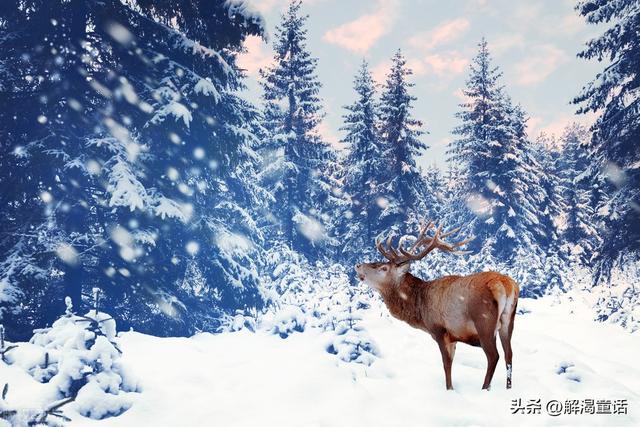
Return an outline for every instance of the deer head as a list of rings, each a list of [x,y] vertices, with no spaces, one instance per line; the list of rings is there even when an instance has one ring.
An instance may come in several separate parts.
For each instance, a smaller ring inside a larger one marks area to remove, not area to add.
[[[386,248],[382,240],[376,240],[376,249],[389,261],[381,262],[357,264],[355,268],[359,278],[373,288],[380,291],[389,286],[401,284],[409,270],[411,261],[419,260],[435,249],[458,254],[468,253],[457,249],[474,239],[470,238],[454,243],[448,243],[441,240],[460,232],[461,226],[442,234],[442,225],[437,227],[433,236],[429,236],[427,232],[434,227],[434,223],[430,221],[426,224],[421,225],[417,236],[409,235],[404,235],[399,238],[397,248],[393,247],[394,235],[390,233],[386,241]],[[406,247],[408,241],[411,241],[410,246]]]

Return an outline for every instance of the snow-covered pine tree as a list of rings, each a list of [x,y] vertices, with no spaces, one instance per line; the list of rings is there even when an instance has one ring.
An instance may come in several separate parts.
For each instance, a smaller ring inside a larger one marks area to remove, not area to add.
[[[190,334],[197,330],[213,330],[218,327],[221,314],[262,304],[257,288],[258,264],[262,236],[254,219],[269,195],[256,185],[258,160],[255,131],[258,115],[256,110],[238,95],[238,91],[243,89],[242,74],[234,63],[246,34],[260,35],[264,28],[261,18],[247,9],[244,2],[232,1],[211,7],[203,4],[180,6],[180,20],[173,21],[174,8],[161,5],[148,17],[153,23],[148,36],[155,43],[142,50],[154,63],[147,100],[154,112],[143,118],[139,136],[151,153],[140,162],[144,168],[158,172],[149,179],[142,175],[138,178],[143,187],[141,212],[128,213],[124,209],[120,222],[122,235],[131,234],[132,245],[121,244],[121,250],[133,245],[131,274],[129,278],[115,277],[112,283],[135,280],[139,284],[133,294],[118,301],[125,306],[134,298],[141,309],[132,314],[134,323],[143,324],[151,318],[153,323],[145,327],[157,328],[161,320],[164,333]],[[131,209],[129,197],[115,202]],[[142,246],[145,251],[144,256],[136,256],[135,251]],[[165,279],[160,283],[151,279],[159,276]],[[151,216],[139,215],[145,211],[151,211]],[[161,31],[168,26],[172,31]]]
[[[425,172],[425,179],[426,185],[425,194],[426,204],[432,218],[437,218],[439,223],[446,224],[448,228],[461,227],[459,236],[473,237],[473,231],[469,222],[474,215],[467,204],[467,194],[464,188],[463,172],[460,167],[452,162],[448,162],[444,173],[433,166],[428,168]],[[437,277],[449,274],[466,274],[475,272],[476,266],[470,264],[471,258],[467,256],[452,256],[446,253],[437,251],[429,255],[430,262],[426,269],[417,271],[424,277]],[[430,205],[436,203],[435,207]]]
[[[493,67],[486,40],[479,42],[479,50],[470,67],[470,74],[464,94],[468,100],[461,105],[462,110],[456,116],[463,122],[453,131],[459,138],[452,142],[449,151],[450,159],[463,167],[464,196],[474,214],[470,220],[472,233],[476,236],[476,242],[470,248],[494,257],[498,261],[507,265],[511,272],[522,284],[523,292],[533,295],[540,295],[543,283],[539,281],[544,255],[540,248],[541,238],[545,232],[541,229],[538,208],[543,197],[538,180],[539,167],[533,155],[531,144],[526,135],[526,115],[521,107],[514,105],[506,94],[499,82],[501,75],[497,67]],[[496,264],[484,256],[477,261],[489,264]],[[527,259],[526,263],[518,262]]]
[[[473,214],[470,209],[466,199],[467,195],[464,173],[459,165],[449,161],[447,164],[447,168],[442,177],[443,187],[443,192],[445,201],[444,205],[443,218],[447,224],[454,224],[465,225],[465,228],[462,233],[470,236],[471,232],[469,228],[471,224],[466,225],[471,219]]]
[[[445,178],[441,170],[434,164],[428,166],[424,171],[424,184],[422,195],[422,199],[427,210],[425,216],[443,221],[447,216],[448,207],[447,204],[447,197],[448,191]]]
[[[334,308],[333,312],[335,327],[332,332],[333,336],[329,344],[325,350],[329,353],[334,354],[341,360],[348,363],[358,363],[367,366],[369,366],[375,362],[376,358],[380,356],[380,352],[377,346],[362,324],[362,310],[370,307],[364,292],[368,291],[361,286],[350,286],[347,291],[346,295],[341,295],[341,300],[339,306]]]
[[[379,219],[380,229],[385,230],[394,230],[399,231],[419,218],[424,217],[427,211],[423,203],[424,183],[421,173],[416,164],[416,159],[427,146],[420,138],[426,133],[422,129],[423,123],[412,115],[413,104],[417,98],[409,92],[415,84],[409,81],[413,71],[408,68],[403,53],[399,49],[392,58],[392,64],[383,87],[379,106],[380,118],[380,135],[383,147],[382,157],[385,164],[383,178],[380,182],[382,212]]]
[[[19,346],[8,361],[25,369],[35,380],[46,384],[52,399],[69,399],[73,408],[83,416],[96,419],[118,416],[130,408],[134,400],[132,392],[140,392],[137,380],[121,361],[122,353],[117,344],[116,323],[112,316],[101,311],[100,301],[104,301],[99,289],[95,287],[92,291],[94,301],[92,309],[83,315],[74,315],[71,298],[65,298],[66,312],[49,327],[35,330],[29,344]]]
[[[321,101],[318,94],[321,86],[316,73],[317,58],[312,57],[308,49],[306,22],[309,16],[301,14],[302,1],[292,0],[277,27],[274,42],[274,64],[261,71],[261,83],[263,90],[265,128],[267,132],[267,140],[263,146],[264,167],[262,174],[266,185],[272,192],[275,198],[272,211],[272,237],[286,241],[288,245],[313,259],[319,255],[326,240],[328,223],[323,215],[322,205],[331,197],[331,186],[323,172],[326,168],[326,163],[335,161],[334,154],[327,143],[319,136],[318,127],[323,117]]]
[[[562,196],[564,207],[562,238],[565,256],[583,265],[590,265],[590,261],[597,247],[600,243],[597,229],[594,205],[594,183],[596,171],[593,167],[587,148],[590,137],[588,129],[581,125],[574,123],[566,127],[561,138],[562,149],[558,157]]]
[[[621,262],[637,262],[640,251],[640,163],[640,107],[640,84],[637,71],[640,67],[640,39],[637,35],[640,30],[640,9],[636,0],[583,0],[577,4],[577,11],[591,24],[599,24],[606,27],[606,31],[598,37],[587,42],[586,47],[578,56],[587,59],[607,60],[611,63],[591,81],[573,101],[580,106],[578,113],[594,112],[601,113],[593,127],[591,146],[594,158],[602,162],[602,174],[609,183],[610,198],[599,209],[606,217],[602,243],[598,249],[596,281],[601,277],[608,278],[612,268]]]
[[[560,291],[565,289],[566,277],[567,258],[563,256],[561,248],[562,241],[561,236],[565,226],[565,215],[566,207],[564,197],[564,183],[561,176],[562,172],[560,162],[559,144],[554,135],[550,136],[543,132],[538,137],[533,145],[533,155],[537,163],[540,189],[538,203],[538,207],[541,232],[539,242],[541,249],[545,254],[547,288],[555,287]]]
[[[375,86],[367,62],[363,61],[354,79],[354,88],[357,100],[344,108],[348,111],[343,115],[344,123],[341,130],[347,132],[342,141],[347,145],[349,152],[344,159],[344,173],[343,177],[344,193],[347,200],[344,212],[337,219],[343,250],[338,254],[341,259],[350,264],[355,254],[359,257],[373,254],[375,250],[373,244],[375,238],[382,230],[378,219],[382,210],[380,199],[386,190],[380,186],[385,182],[386,166],[384,160],[384,152],[379,135],[377,122],[378,114],[375,96]]]
[[[10,15],[0,23],[9,36],[2,39],[2,62],[13,66],[0,68],[3,77],[1,119],[10,125],[0,131],[9,148],[0,154],[3,167],[3,179],[17,191],[3,194],[3,229],[10,233],[2,242],[1,287],[10,291],[0,298],[15,332],[23,337],[33,327],[49,323],[56,308],[47,303],[63,291],[80,304],[82,292],[99,283],[110,296],[111,310],[125,325],[156,333],[187,333],[213,325],[219,309],[233,309],[259,303],[253,247],[260,237],[249,211],[239,207],[255,205],[266,196],[255,186],[253,169],[257,162],[252,131],[256,111],[236,94],[242,87],[242,75],[234,64],[246,34],[263,34],[263,22],[242,0],[221,2],[215,5],[108,1],[104,2],[54,1],[12,2],[2,8]],[[209,282],[205,297],[187,292],[180,286],[195,262]],[[190,311],[180,309],[189,298],[197,302]],[[194,234],[210,237],[199,246]],[[20,291],[24,295],[22,304],[15,304]],[[27,167],[31,174],[19,173]]]
[[[0,245],[0,316],[4,312],[15,338],[28,338],[33,327],[53,321],[61,308],[50,301],[62,301],[64,293],[80,301],[81,290],[78,284],[87,277],[83,265],[92,265],[96,240],[101,234],[98,224],[103,213],[89,208],[101,202],[99,184],[90,180],[88,171],[101,166],[89,162],[90,157],[82,157],[88,135],[92,133],[96,111],[105,98],[93,89],[98,87],[93,77],[100,72],[84,64],[101,42],[99,34],[106,35],[102,27],[87,31],[89,15],[97,22],[96,4],[76,1],[9,1],[2,4],[0,20],[3,36],[0,40],[0,93],[0,138],[4,147],[0,152],[1,178],[5,187],[12,189],[1,193],[1,227],[4,233]]]
[[[492,66],[486,40],[482,39],[479,45],[479,51],[470,66],[470,73],[463,93],[467,100],[459,106],[463,109],[455,115],[462,123],[452,131],[458,138],[451,143],[448,150],[450,163],[458,167],[459,191],[459,197],[463,198],[474,214],[464,220],[469,223],[476,237],[469,245],[469,249],[479,250],[488,238],[488,233],[481,233],[484,221],[488,220],[491,214],[491,207],[487,196],[493,194],[487,186],[489,178],[488,164],[492,154],[492,135],[497,132],[498,125],[503,120],[503,89],[499,82],[501,74],[497,67]]]
[[[562,229],[562,217],[564,209],[563,193],[564,189],[560,174],[561,174],[560,155],[558,144],[555,136],[548,137],[546,133],[542,132],[538,136],[532,146],[532,154],[536,161],[536,164],[539,168],[540,197],[538,208],[540,214],[541,228],[542,234],[540,244],[547,250],[555,250],[557,247],[559,236]]]

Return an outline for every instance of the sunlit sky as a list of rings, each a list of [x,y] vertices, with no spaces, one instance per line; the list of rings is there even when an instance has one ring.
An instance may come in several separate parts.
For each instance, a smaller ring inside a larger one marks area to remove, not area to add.
[[[308,45],[312,54],[319,59],[318,69],[326,115],[321,131],[327,141],[339,146],[343,106],[354,101],[353,77],[364,57],[369,63],[377,82],[382,83],[392,56],[398,48],[402,49],[413,72],[413,94],[419,98],[415,103],[414,115],[425,123],[425,129],[430,133],[422,138],[430,147],[418,161],[423,166],[434,164],[444,168],[446,145],[453,137],[450,132],[459,122],[454,116],[459,107],[470,61],[476,53],[479,39],[486,37],[496,65],[504,72],[502,83],[515,102],[520,103],[530,115],[528,126],[529,134],[534,140],[540,131],[561,134],[563,127],[572,120],[590,124],[592,116],[574,116],[576,107],[569,102],[602,67],[600,63],[586,61],[575,56],[588,40],[603,30],[587,24],[574,11],[575,0],[453,0],[445,2],[436,0],[307,0],[303,5],[303,11],[310,15],[308,22]],[[262,92],[256,81],[258,69],[272,62],[272,45],[275,28],[288,4],[288,0],[253,0],[254,7],[262,12],[267,22],[271,39],[268,44],[254,36],[245,42],[249,52],[240,59],[240,64],[249,74],[249,96],[257,101]]]

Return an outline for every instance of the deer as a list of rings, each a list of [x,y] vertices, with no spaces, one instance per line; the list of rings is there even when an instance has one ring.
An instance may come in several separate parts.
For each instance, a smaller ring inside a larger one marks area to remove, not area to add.
[[[511,342],[520,286],[511,278],[494,271],[480,272],[468,275],[451,275],[425,281],[409,273],[411,262],[422,259],[435,249],[454,254],[470,253],[459,248],[474,239],[470,238],[449,244],[444,239],[456,235],[461,227],[442,233],[442,225],[436,227],[432,237],[428,233],[434,226],[433,221],[420,225],[417,237],[406,234],[400,237],[396,248],[392,247],[395,234],[389,233],[385,246],[382,240],[376,239],[375,245],[380,254],[388,261],[357,264],[355,268],[358,278],[380,294],[391,315],[415,328],[425,331],[435,340],[441,353],[445,376],[446,390],[452,390],[451,370],[456,348],[458,342],[482,348],[487,358],[487,368],[482,389],[488,391],[499,359],[495,335],[499,335],[506,361],[506,389],[512,388],[512,351]]]

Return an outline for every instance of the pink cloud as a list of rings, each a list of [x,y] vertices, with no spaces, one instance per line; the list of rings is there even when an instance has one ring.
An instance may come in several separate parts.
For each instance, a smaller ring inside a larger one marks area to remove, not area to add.
[[[544,125],[544,120],[542,117],[538,116],[530,116],[527,122],[527,129],[528,127],[530,137],[533,137],[538,136],[536,135],[540,133],[543,123]]]
[[[282,0],[260,0],[258,1],[254,1],[251,3],[256,9],[262,13],[265,13],[276,7],[282,7],[282,5],[287,4]]]
[[[371,73],[374,80],[377,84],[382,84],[385,82],[386,76],[390,68],[391,64],[391,60],[386,60],[379,63],[371,68]]]
[[[416,75],[422,75],[427,74],[428,70],[424,62],[417,58],[408,58],[407,61],[407,67],[412,70],[413,74]]]
[[[557,137],[561,137],[566,126],[574,122],[589,127],[596,121],[599,115],[591,112],[590,113],[577,115],[568,113],[562,113],[548,120],[546,120],[538,116],[532,116],[527,123],[527,132],[530,138],[535,139],[539,134],[543,132],[549,136],[554,135]]]
[[[248,51],[238,56],[237,62],[240,68],[247,70],[247,73],[252,76],[257,76],[259,69],[267,67],[273,60],[269,49],[265,42],[261,38],[254,36],[250,36],[245,41],[244,45],[247,50]]]
[[[452,138],[450,137],[446,137],[439,139],[436,143],[436,145],[443,147],[448,147],[451,142],[452,142]]]
[[[466,95],[465,94],[462,88],[457,88],[453,93],[454,96],[460,100],[460,103],[469,103],[471,100],[471,98]]]
[[[469,21],[465,18],[458,18],[453,20],[447,21],[441,24],[429,31],[417,34],[410,38],[408,42],[410,46],[419,49],[429,50],[435,47],[452,41],[464,34],[468,29],[470,25]]]
[[[324,35],[324,40],[360,54],[366,53],[375,43],[380,38],[389,32],[395,20],[395,0],[379,0],[377,10],[370,14],[364,15],[352,21],[327,31]]]
[[[469,60],[456,51],[427,55],[423,57],[407,57],[407,67],[412,70],[414,76],[433,75],[440,77],[438,84],[430,83],[430,87],[434,90],[439,91],[445,89],[452,79],[452,77],[465,71]],[[371,71],[373,79],[379,84],[383,84],[391,66],[391,60],[385,60],[372,67]]]
[[[459,74],[464,72],[469,61],[466,57],[462,56],[456,52],[448,52],[450,53],[436,54],[430,54],[423,58],[423,62],[428,70],[437,75],[442,76],[446,75]]]
[[[533,47],[527,57],[514,65],[512,74],[516,76],[515,83],[524,86],[529,86],[541,82],[554,72],[558,66],[568,60],[566,52],[552,45],[542,45]]]
[[[346,147],[343,143],[339,141],[339,139],[334,132],[329,126],[326,120],[320,123],[317,127],[317,131],[321,138],[330,145],[334,148],[338,150],[342,150],[346,148]]]

